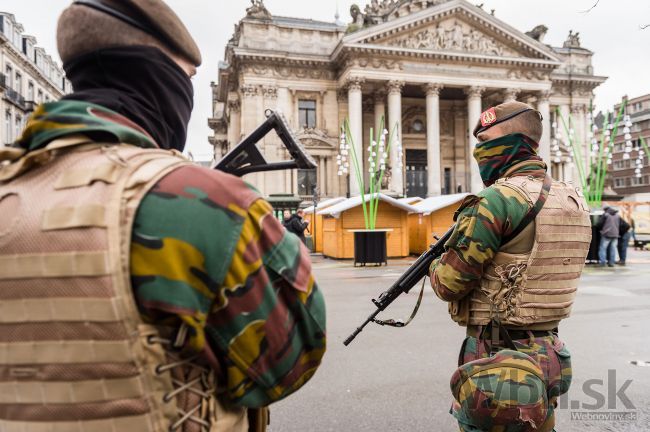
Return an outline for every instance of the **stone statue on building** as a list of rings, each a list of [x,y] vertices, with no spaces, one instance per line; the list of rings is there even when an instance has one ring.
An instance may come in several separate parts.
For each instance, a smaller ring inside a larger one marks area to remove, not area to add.
[[[526,36],[527,35],[536,40],[540,42],[542,42],[548,31],[548,27],[544,25],[539,25],[535,27],[530,31],[526,32]]]
[[[251,0],[251,6],[246,9],[247,17],[253,18],[266,19],[270,19],[271,15],[265,6],[262,0]]]
[[[581,43],[579,35],[580,34],[579,32],[573,33],[573,30],[570,30],[566,41],[564,42],[563,47],[566,48],[579,48],[581,47]]]
[[[350,8],[350,13],[352,20],[352,24],[350,24],[359,28],[363,27],[365,23],[365,17],[364,13],[362,13],[360,8],[357,4],[353,4]]]

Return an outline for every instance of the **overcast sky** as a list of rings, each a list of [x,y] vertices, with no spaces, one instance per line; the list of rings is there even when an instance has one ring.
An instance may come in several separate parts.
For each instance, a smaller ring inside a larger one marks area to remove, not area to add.
[[[496,9],[496,16],[521,31],[527,31],[539,24],[545,24],[550,30],[544,42],[557,46],[562,44],[570,29],[580,32],[583,46],[595,52],[594,61],[595,74],[609,77],[608,81],[597,90],[595,103],[601,108],[610,107],[626,94],[632,97],[650,93],[650,28],[641,31],[641,25],[650,24],[650,0],[601,0],[596,8],[588,13],[581,12],[592,7],[596,0],[476,0],[473,3],[484,3],[485,10]],[[194,80],[195,96],[195,108],[190,127],[188,148],[196,156],[207,156],[212,152],[206,139],[210,133],[206,119],[211,116],[211,95],[210,82],[217,80],[218,62],[223,59],[224,48],[233,31],[234,24],[245,15],[245,10],[250,4],[250,0],[167,0],[169,4],[177,11],[195,37],[203,53],[204,63]],[[0,10],[14,13],[28,34],[34,35],[38,41],[53,57],[57,57],[55,38],[56,21],[59,14],[70,2],[69,0],[0,0]],[[264,0],[271,14],[333,21],[338,6],[343,21],[350,22],[349,8],[352,3],[366,4],[365,0]]]

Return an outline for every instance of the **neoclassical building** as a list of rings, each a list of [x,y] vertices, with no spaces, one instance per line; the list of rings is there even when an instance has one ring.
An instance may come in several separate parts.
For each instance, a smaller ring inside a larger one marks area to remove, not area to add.
[[[65,94],[70,92],[72,88],[62,69],[51,56],[46,53],[44,49],[36,45],[37,41],[34,37],[24,33],[24,28],[11,13],[0,11],[0,112],[3,117],[0,123],[0,147],[11,144],[20,136],[29,116],[36,106],[42,103],[59,99]]]
[[[563,47],[553,47],[542,43],[547,28],[541,25],[526,33],[510,26],[491,13],[464,0],[374,0],[362,10],[353,5],[350,24],[274,16],[260,0],[252,0],[246,16],[238,23],[225,51],[225,60],[220,64],[218,82],[213,85],[214,114],[208,121],[215,134],[209,138],[218,159],[263,121],[265,109],[282,110],[308,151],[318,160],[317,172],[292,172],[256,174],[247,179],[265,195],[292,194],[308,198],[316,185],[321,196],[339,196],[360,193],[353,169],[350,177],[337,175],[340,127],[347,118],[357,153],[366,162],[370,128],[378,128],[382,118],[396,130],[403,149],[401,165],[396,147],[391,152],[385,190],[397,196],[432,196],[463,191],[477,192],[482,186],[477,166],[471,157],[475,140],[471,133],[483,109],[506,100],[520,100],[534,105],[544,116],[545,134],[539,146],[556,179],[571,180],[573,176],[572,160],[557,110],[563,113],[578,141],[587,145],[589,124],[588,109],[595,88],[607,79],[593,74],[591,51],[580,46],[579,35],[571,32]],[[277,138],[270,135],[259,145],[268,159],[277,160],[288,157]]]

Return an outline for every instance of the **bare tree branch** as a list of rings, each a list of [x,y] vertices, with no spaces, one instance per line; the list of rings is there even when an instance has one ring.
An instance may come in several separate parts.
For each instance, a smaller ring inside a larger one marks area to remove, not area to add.
[[[597,0],[595,4],[590,8],[586,10],[580,12],[583,13],[588,13],[592,10],[597,7],[600,1],[601,0]]]
[[[650,27],[650,24],[646,24],[648,25],[640,25],[640,29],[643,30]]]

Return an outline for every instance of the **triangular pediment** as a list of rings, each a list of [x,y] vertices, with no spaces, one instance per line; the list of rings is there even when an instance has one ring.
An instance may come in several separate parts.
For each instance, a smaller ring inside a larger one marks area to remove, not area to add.
[[[389,21],[373,25],[343,37],[340,48],[350,47],[361,48],[366,47],[373,50],[382,49],[389,51],[420,52],[424,54],[467,55],[485,57],[499,57],[507,59],[528,59],[538,62],[560,63],[552,50],[524,33],[512,27],[478,7],[464,0],[453,0],[435,4],[417,12]]]
[[[458,18],[450,18],[404,33],[374,41],[373,44],[386,46],[428,51],[439,51],[478,54],[503,57],[521,57],[522,53],[482,31]]]

